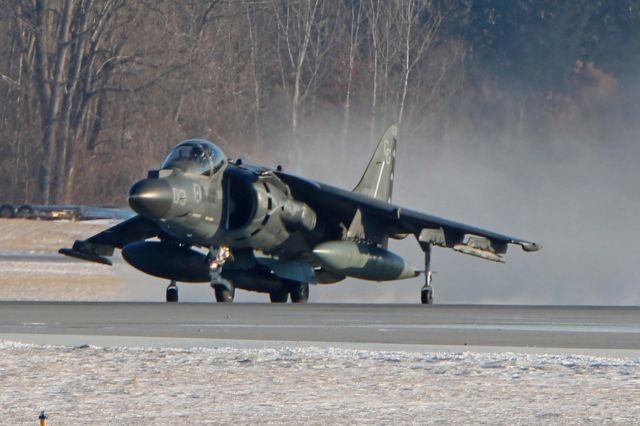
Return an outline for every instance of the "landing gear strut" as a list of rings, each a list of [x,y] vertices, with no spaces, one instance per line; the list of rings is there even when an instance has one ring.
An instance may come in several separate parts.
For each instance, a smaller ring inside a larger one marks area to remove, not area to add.
[[[425,283],[421,290],[421,304],[433,304],[432,272],[430,266],[432,245],[429,243],[421,243],[421,246],[424,252],[425,258]]]
[[[433,288],[431,285],[432,275],[431,271],[426,271],[427,276],[425,285],[421,288],[421,304],[433,304]]]
[[[235,286],[229,281],[221,276],[224,263],[231,257],[230,247],[220,246],[222,247],[211,247],[208,257],[209,265],[210,285],[214,290],[216,301],[220,303],[232,303],[235,295]]]
[[[179,297],[178,294],[178,288],[175,280],[171,280],[170,284],[169,285],[166,290],[166,302],[178,302]]]

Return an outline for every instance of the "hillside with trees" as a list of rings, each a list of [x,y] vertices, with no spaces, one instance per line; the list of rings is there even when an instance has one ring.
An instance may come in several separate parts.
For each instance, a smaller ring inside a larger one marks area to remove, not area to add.
[[[205,0],[170,1],[78,0],[11,0],[0,5],[0,201],[18,203],[93,203],[122,205],[128,185],[156,166],[178,140],[196,136],[214,140],[229,156],[281,162],[295,170],[320,128],[329,150],[340,158],[354,138],[375,139],[390,122],[398,122],[406,142],[445,144],[454,139],[496,140],[505,145],[524,140],[542,148],[561,143],[563,134],[583,135],[585,143],[616,143],[607,136],[612,129],[629,129],[627,138],[634,139],[640,117],[640,3],[636,0],[605,2],[534,0],[493,1],[485,0]]]

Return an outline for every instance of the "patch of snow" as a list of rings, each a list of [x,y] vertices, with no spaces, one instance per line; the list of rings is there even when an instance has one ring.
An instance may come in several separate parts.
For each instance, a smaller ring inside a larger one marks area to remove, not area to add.
[[[177,349],[80,346],[74,347],[33,345],[4,341],[0,345],[0,420],[10,424],[35,422],[41,409],[47,410],[52,424],[92,424],[293,423],[297,424],[356,423],[399,424],[431,423],[548,424],[604,423],[637,424],[640,420],[640,358],[616,358],[570,355],[545,355],[502,353],[425,353],[376,351],[330,348],[290,347],[259,349],[231,347]]]

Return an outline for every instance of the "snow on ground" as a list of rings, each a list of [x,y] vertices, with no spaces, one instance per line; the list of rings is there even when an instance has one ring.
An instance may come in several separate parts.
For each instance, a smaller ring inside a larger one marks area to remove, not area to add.
[[[640,420],[640,358],[621,359],[564,355],[384,352],[347,349],[313,348],[250,349],[237,347],[176,349],[149,348],[145,349],[45,346],[0,342],[0,423],[5,424],[27,424],[35,421],[41,409],[48,410],[51,424],[245,424],[249,423],[322,424],[413,424],[417,423],[478,424],[637,424]]]

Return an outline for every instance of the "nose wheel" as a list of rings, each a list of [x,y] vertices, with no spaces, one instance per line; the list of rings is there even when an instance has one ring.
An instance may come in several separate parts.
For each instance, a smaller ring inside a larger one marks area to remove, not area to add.
[[[178,294],[178,288],[175,280],[172,280],[166,290],[166,302],[178,302],[179,297]]]

